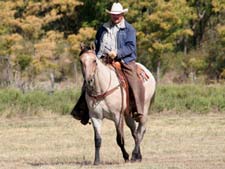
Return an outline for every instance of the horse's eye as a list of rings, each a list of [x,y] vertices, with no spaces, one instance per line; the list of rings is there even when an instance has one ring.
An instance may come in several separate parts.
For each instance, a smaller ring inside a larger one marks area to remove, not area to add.
[[[93,63],[96,63],[98,61],[94,60],[93,59]]]

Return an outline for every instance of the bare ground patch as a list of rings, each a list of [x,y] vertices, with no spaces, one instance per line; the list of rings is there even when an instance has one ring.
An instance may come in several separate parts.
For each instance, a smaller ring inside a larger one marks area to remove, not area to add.
[[[191,115],[174,115],[165,114],[163,115],[155,114],[149,116],[147,131],[142,144],[142,149],[143,161],[140,163],[124,163],[119,148],[116,143],[116,135],[114,126],[112,122],[105,120],[103,124],[102,137],[103,141],[101,151],[102,164],[99,166],[93,166],[92,163],[94,156],[93,130],[91,125],[83,126],[77,121],[68,116],[52,116],[43,118],[7,119],[4,118],[0,119],[0,169],[28,169],[32,168],[39,169],[51,169],[55,168],[60,169],[96,168],[113,169],[121,168],[138,169],[217,169],[221,169],[225,168],[225,114]],[[125,128],[125,138],[127,151],[131,154],[133,147],[133,140],[128,129],[129,128]]]

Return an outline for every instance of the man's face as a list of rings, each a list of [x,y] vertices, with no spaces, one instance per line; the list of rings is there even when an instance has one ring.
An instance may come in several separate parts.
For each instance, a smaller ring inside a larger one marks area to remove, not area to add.
[[[111,19],[114,24],[116,24],[120,23],[123,18],[123,13],[119,14],[111,14]]]

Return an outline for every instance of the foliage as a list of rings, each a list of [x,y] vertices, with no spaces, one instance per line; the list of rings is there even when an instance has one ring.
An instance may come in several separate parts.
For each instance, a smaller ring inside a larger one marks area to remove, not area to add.
[[[80,48],[80,44],[83,42],[92,42],[94,41],[93,37],[95,36],[96,32],[93,28],[89,27],[85,27],[80,29],[78,34],[76,35],[69,35],[68,38],[69,43],[71,47],[70,48],[71,53],[73,53],[75,57],[76,55],[77,57],[79,56]]]
[[[163,53],[173,51],[176,49],[178,43],[188,36],[192,36],[194,34],[188,26],[188,20],[189,20],[195,17],[192,13],[192,10],[188,6],[184,0],[180,1],[170,1],[156,0],[149,2],[150,1],[141,2],[137,1],[132,3],[130,8],[137,12],[133,12],[127,17],[135,19],[134,24],[137,30],[139,53],[138,53],[140,61],[144,61],[148,60],[147,65],[149,67],[156,68],[159,61],[163,61],[161,57]]]
[[[24,71],[30,64],[32,60],[33,59],[29,56],[25,55],[21,55],[16,58],[17,60],[17,62],[19,66],[21,71]]]
[[[224,55],[225,57],[225,5],[224,0],[151,0],[136,1],[130,0],[120,0],[125,8],[129,8],[129,12],[125,16],[128,21],[136,28],[137,32],[138,61],[143,63],[155,73],[161,65],[161,74],[172,69],[181,72],[197,73],[198,75],[205,74],[208,78],[217,77],[217,79],[224,78],[225,64]],[[74,64],[78,64],[79,45],[81,41],[86,41],[90,42],[94,40],[96,31],[101,24],[110,18],[104,9],[111,9],[111,4],[115,1],[91,0],[54,0],[50,1],[44,0],[32,0],[28,1],[20,0],[9,0],[5,1],[0,1],[0,7],[1,11],[0,16],[0,55],[9,57],[11,65],[11,72],[22,71],[25,69],[30,70],[26,75],[34,77],[43,73],[48,73],[61,74],[66,77],[73,70]],[[22,69],[18,68],[18,61],[25,56],[32,58],[30,62]],[[176,64],[172,62],[176,60],[176,55],[182,56]],[[173,63],[173,69],[168,63]]]
[[[65,36],[68,32],[73,33],[70,21],[76,19],[76,14],[74,9],[78,6],[82,5],[82,3],[78,1],[73,1],[69,0],[61,1],[56,0],[50,1],[27,1],[19,0],[15,2],[10,0],[8,1],[1,1],[0,8],[2,9],[1,16],[2,21],[0,25],[1,29],[0,40],[1,38],[0,46],[2,50],[1,55],[9,55],[13,64],[16,65],[21,62],[22,56],[31,56],[32,58],[31,62],[28,66],[34,76],[46,71],[62,71],[62,67],[67,67],[68,63],[72,62],[71,57],[68,56],[68,47],[61,44],[67,44],[66,41]],[[17,71],[23,71],[24,67],[23,67]],[[59,50],[62,45],[64,49]]]
[[[111,4],[115,1],[113,0],[106,1],[104,0],[80,0],[82,1],[84,5],[79,8],[78,15],[78,20],[80,23],[81,27],[92,27],[95,29],[97,29],[101,24],[107,20],[108,20],[108,15],[105,11],[105,9],[109,9],[111,8]]]

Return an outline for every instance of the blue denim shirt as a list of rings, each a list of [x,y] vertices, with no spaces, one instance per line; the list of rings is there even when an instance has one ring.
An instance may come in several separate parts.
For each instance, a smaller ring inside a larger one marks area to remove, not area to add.
[[[137,56],[136,55],[136,31],[131,24],[129,24],[126,20],[125,22],[125,28],[120,28],[117,34],[117,55],[116,59],[122,61],[127,64],[132,61],[135,61]],[[96,47],[96,54],[98,54],[100,48],[100,44],[103,38],[104,33],[108,30],[102,25],[97,32],[96,37],[95,43]]]

